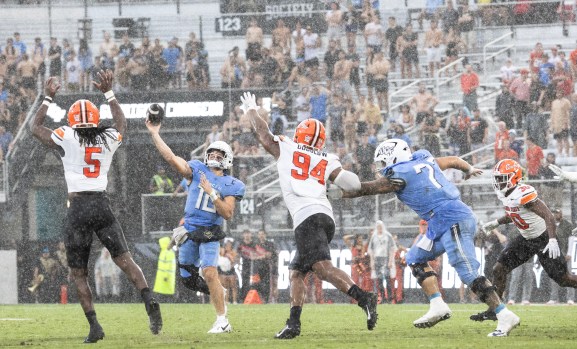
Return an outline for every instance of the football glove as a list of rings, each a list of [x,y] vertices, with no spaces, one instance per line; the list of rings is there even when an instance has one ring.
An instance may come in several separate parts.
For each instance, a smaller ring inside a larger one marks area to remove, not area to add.
[[[336,185],[332,185],[327,188],[327,196],[329,199],[336,200],[341,199],[343,196],[343,190],[337,186]]]
[[[546,247],[544,248],[543,253],[549,252],[548,253],[549,258],[555,259],[559,257],[561,254],[558,242],[556,238],[550,238],[548,243]]]
[[[188,231],[183,227],[185,226],[181,226],[174,229],[173,230],[173,234],[170,243],[168,247],[170,249],[175,246],[178,247],[184,243],[188,238]]]
[[[243,111],[245,113],[252,109],[255,110],[257,109],[256,100],[256,99],[255,95],[249,92],[245,92],[244,91],[243,96],[240,97],[242,104],[241,108]]]
[[[563,170],[557,166],[552,164],[548,166],[551,171],[552,171],[560,177],[561,179],[566,180],[572,182],[577,182],[577,173],[573,172],[567,172]]]
[[[498,227],[501,224],[499,224],[497,219],[494,220],[483,224],[482,223],[482,228],[481,228],[485,234],[490,235],[492,230]]]

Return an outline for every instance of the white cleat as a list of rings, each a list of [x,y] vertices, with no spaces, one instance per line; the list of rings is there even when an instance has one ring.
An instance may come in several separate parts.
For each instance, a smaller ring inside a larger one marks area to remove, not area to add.
[[[215,321],[212,328],[206,333],[212,334],[227,333],[232,332],[232,327],[229,322],[227,318],[223,321]]]
[[[429,328],[434,326],[438,323],[445,320],[449,319],[451,317],[452,313],[450,309],[447,304],[443,304],[442,306],[436,307],[436,309],[431,308],[425,315],[418,319],[413,322],[414,326],[418,328]]]
[[[496,330],[489,334],[488,333],[488,337],[505,337],[515,328],[520,325],[520,318],[515,314],[511,310],[505,309],[497,314],[498,324]]]

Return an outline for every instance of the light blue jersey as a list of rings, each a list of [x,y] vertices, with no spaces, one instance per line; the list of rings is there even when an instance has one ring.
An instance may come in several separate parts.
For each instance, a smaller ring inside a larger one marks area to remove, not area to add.
[[[426,234],[429,239],[434,240],[447,231],[456,223],[474,216],[472,210],[460,200],[460,194],[456,186],[447,179],[431,154],[426,150],[420,150],[413,153],[409,161],[397,163],[381,170],[381,174],[388,178],[402,179],[405,183],[404,188],[396,192],[397,198],[415,211],[420,217],[428,222],[428,230]]]
[[[233,196],[239,201],[243,198],[245,191],[245,185],[237,179],[229,175],[219,176],[215,175],[204,163],[197,160],[192,160],[187,162],[192,170],[192,180],[188,188],[188,195],[185,207],[184,226],[189,232],[195,231],[199,227],[209,227],[222,225],[223,219],[217,212],[209,195],[200,186],[201,173],[204,173],[208,181],[212,183],[212,187],[218,192],[221,198],[229,196]]]

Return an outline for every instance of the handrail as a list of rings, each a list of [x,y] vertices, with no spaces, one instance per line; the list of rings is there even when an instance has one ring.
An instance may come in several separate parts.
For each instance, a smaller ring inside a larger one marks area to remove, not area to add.
[[[202,155],[200,154],[196,154],[201,152],[199,151],[202,150],[205,146],[206,144],[204,143],[200,145],[197,148],[193,149],[190,153],[190,158],[196,157]]]
[[[254,178],[258,177],[256,176],[261,176],[264,172],[269,171],[272,167],[276,166],[276,162],[274,162],[270,164],[259,170],[251,175],[250,174],[247,178],[247,181],[250,187],[253,188],[254,186]]]
[[[414,86],[419,84],[422,80],[423,79],[416,79],[416,80],[407,85],[404,86],[399,89],[396,90],[388,96],[388,102],[389,106],[391,105],[393,97],[410,88]],[[396,108],[401,107],[399,106],[403,104],[398,104],[393,107],[389,107],[389,115],[391,115],[392,111]]]
[[[487,49],[492,45],[506,38],[511,37],[515,34],[511,31],[508,33],[504,34],[493,40],[483,46],[483,71],[484,77],[486,77],[487,71],[487,60],[496,56],[494,55],[490,57],[487,57]]]
[[[435,72],[435,85],[436,85],[435,89],[435,93],[439,96],[440,90],[440,84],[441,86],[440,79],[441,73],[458,64],[462,64],[463,59],[464,60],[463,56],[455,61],[439,69]],[[449,79],[446,81],[451,81],[455,78],[453,76],[453,79]],[[458,76],[462,73],[455,75]]]

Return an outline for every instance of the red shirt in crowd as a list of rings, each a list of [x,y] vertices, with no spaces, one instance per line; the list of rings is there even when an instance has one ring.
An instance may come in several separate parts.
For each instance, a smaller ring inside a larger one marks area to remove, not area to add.
[[[474,91],[479,85],[479,79],[478,75],[474,72],[473,72],[469,74],[463,73],[461,77],[461,88],[463,93],[467,95]]]
[[[544,158],[543,152],[541,148],[537,145],[533,144],[533,145],[529,147],[526,153],[527,165],[527,170],[528,176],[538,176],[541,163]]]

